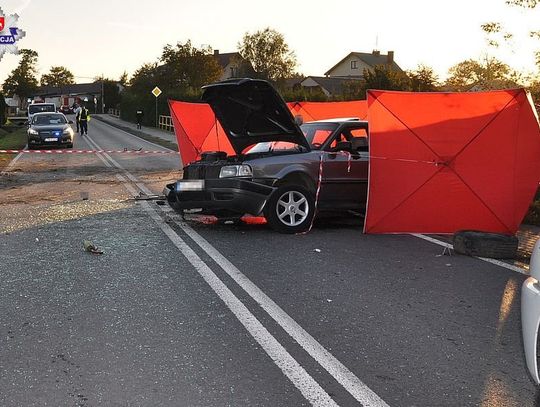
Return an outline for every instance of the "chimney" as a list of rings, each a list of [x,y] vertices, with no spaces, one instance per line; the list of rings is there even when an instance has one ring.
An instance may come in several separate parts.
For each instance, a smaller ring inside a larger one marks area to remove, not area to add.
[[[394,61],[394,51],[388,51],[387,56],[387,62],[388,64],[392,64]]]
[[[219,54],[219,50],[217,49],[215,50],[214,51],[214,56],[218,56]]]
[[[380,56],[380,51],[378,50],[373,50],[372,53],[374,56]]]

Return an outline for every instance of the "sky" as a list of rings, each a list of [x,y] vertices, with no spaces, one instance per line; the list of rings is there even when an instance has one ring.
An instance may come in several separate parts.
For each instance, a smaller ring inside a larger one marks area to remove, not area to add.
[[[100,75],[117,80],[125,70],[130,75],[144,63],[157,61],[164,45],[191,40],[195,47],[209,46],[222,52],[236,52],[244,34],[270,27],[282,33],[291,50],[296,54],[299,73],[320,76],[351,52],[370,52],[376,48],[384,54],[389,50],[395,51],[395,60],[403,69],[410,70],[421,64],[431,67],[441,79],[446,78],[449,67],[469,58],[478,59],[487,53],[499,58],[516,69],[528,72],[535,71],[533,52],[536,46],[528,37],[528,30],[540,30],[540,7],[532,11],[506,6],[504,0],[454,0],[450,1],[428,0],[335,0],[331,2],[276,0],[262,2],[257,0],[94,0],[90,1],[54,0],[1,0],[0,7],[5,15],[19,14],[19,27],[25,31],[27,36],[18,43],[19,48],[31,48],[39,53],[39,74],[47,73],[51,66],[64,66],[71,70],[80,84]],[[516,35],[510,45],[498,50],[488,47],[480,24],[491,21],[502,22],[506,29]],[[20,57],[6,53],[0,61],[0,85],[17,65]]]

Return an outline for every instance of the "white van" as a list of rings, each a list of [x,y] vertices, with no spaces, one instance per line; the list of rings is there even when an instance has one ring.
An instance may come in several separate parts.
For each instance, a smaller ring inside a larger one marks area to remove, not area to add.
[[[53,103],[33,103],[28,106],[28,122],[32,122],[31,121],[35,113],[46,112],[56,112],[56,105]]]

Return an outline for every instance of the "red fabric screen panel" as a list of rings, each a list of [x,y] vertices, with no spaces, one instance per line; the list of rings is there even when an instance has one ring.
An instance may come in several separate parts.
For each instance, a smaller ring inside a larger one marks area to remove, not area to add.
[[[376,91],[368,91],[370,134],[370,173],[367,212],[364,230],[368,233],[453,233],[464,228],[511,234],[516,232],[536,191],[540,177],[540,130],[530,101],[524,89],[471,93],[411,93]]]
[[[218,150],[227,152],[229,154],[235,154],[223,130],[216,120],[213,112],[209,105],[205,103],[192,103],[169,100],[169,106],[172,119],[183,165],[185,165],[200,158],[200,153],[204,151],[213,151]]]
[[[367,117],[367,100],[358,100],[356,101],[332,102],[295,102],[289,107],[294,115],[301,114],[305,122],[335,118],[356,117],[363,120]]]

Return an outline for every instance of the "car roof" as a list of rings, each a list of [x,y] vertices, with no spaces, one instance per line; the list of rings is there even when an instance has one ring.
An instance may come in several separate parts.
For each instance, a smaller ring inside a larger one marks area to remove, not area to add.
[[[363,123],[367,124],[368,122],[364,120],[360,120],[359,118],[328,118],[330,119],[325,119],[313,121],[305,122],[306,124],[313,123],[337,123],[339,124],[352,122],[353,123]]]
[[[60,112],[38,112],[34,114],[34,116],[47,115],[55,114],[59,115],[63,115],[64,117],[64,114]]]

